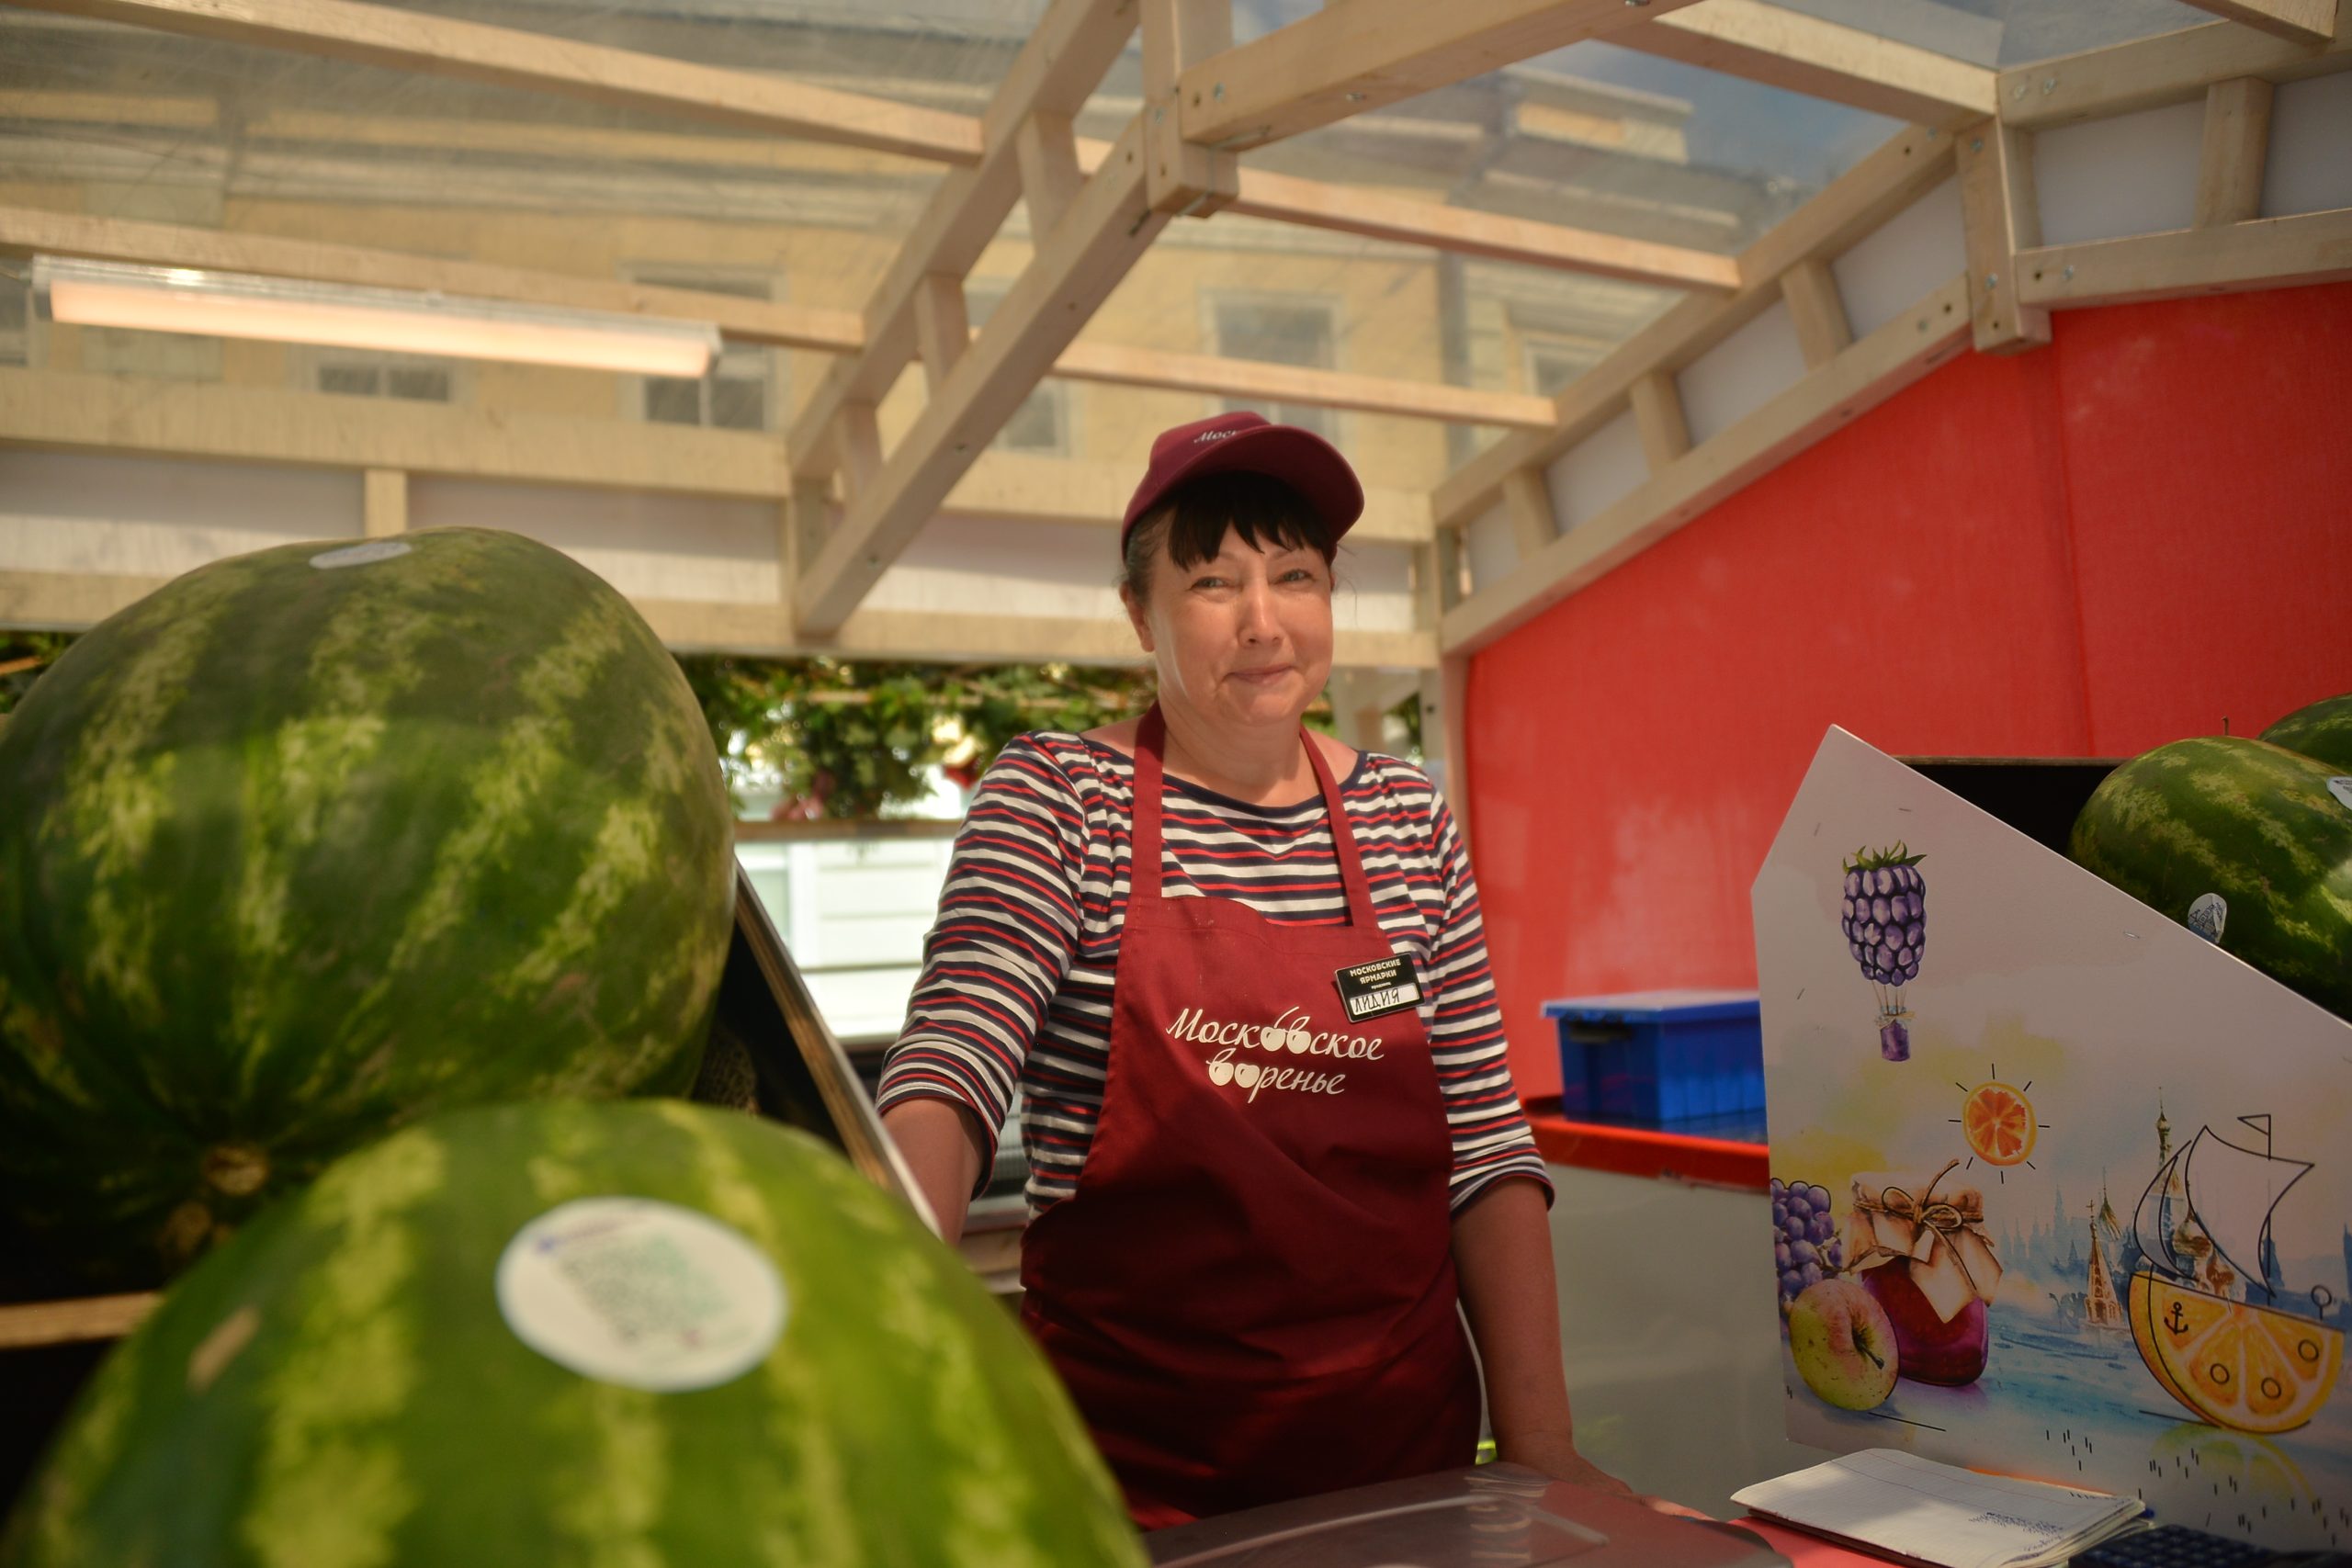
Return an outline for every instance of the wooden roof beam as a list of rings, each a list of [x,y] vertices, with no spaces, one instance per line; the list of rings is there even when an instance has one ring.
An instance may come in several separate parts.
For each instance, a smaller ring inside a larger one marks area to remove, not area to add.
[[[2001,72],[1998,80],[1999,113],[2004,123],[2024,130],[2108,117],[2201,98],[2217,83],[2254,77],[2277,84],[2352,68],[2352,5],[2338,14],[2333,37],[2324,43],[2291,41],[2222,20]]]
[[[231,272],[368,287],[441,292],[452,296],[711,322],[730,341],[840,353],[857,349],[863,338],[858,318],[847,312],[683,288],[641,285],[274,236],[0,206],[0,254],[35,254]]]
[[[2186,0],[2188,5],[2294,43],[2325,43],[2333,38],[2338,17],[2339,0]]]
[[[1721,290],[1737,287],[1737,260],[1712,252],[1485,211],[1361,186],[1302,178],[1244,166],[1239,171],[1238,196],[1224,209],[1236,215],[1345,233],[1487,259],[1673,287]],[[1110,143],[1082,139],[1076,143],[1080,166],[1091,170],[1108,153]]]
[[[1526,430],[1548,429],[1554,410],[1548,398],[1293,367],[1253,360],[1208,356],[1108,344],[1073,344],[1062,353],[1048,373],[1056,378],[1136,387],[1198,391],[1216,395]]]
[[[1951,130],[1993,114],[1997,75],[1993,70],[1759,0],[1706,0],[1705,4],[1666,15],[1611,36],[1611,43],[1745,79],[1905,120]]]
[[[794,593],[797,620],[803,636],[824,637],[838,631],[894,558],[938,509],[967,468],[1170,220],[1147,204],[1140,117],[1121,140],[1113,156],[1087,180],[1046,244],[1039,248],[983,328],[940,383],[871,483],[853,502],[807,566]]]
[[[1074,117],[1124,49],[1137,22],[1132,0],[1056,0],[1024,42],[981,120],[984,145],[975,166],[951,172],[933,192],[864,310],[865,343],[860,352],[842,360],[820,382],[794,421],[786,441],[795,472],[822,479],[833,467],[832,424],[845,402],[880,402],[916,351],[915,301],[930,275],[966,276],[1022,195],[1022,126],[1034,116]],[[1053,118],[1032,135],[1033,145],[1053,139]],[[1057,193],[1065,209],[1076,205],[1077,196],[1065,189]]]
[[[1432,521],[1441,527],[1465,524],[1496,503],[1507,476],[1517,469],[1547,465],[1628,405],[1634,384],[1656,371],[1677,372],[1782,298],[1784,275],[1805,260],[1833,258],[1952,173],[1954,138],[1932,128],[1913,126],[1899,133],[1755,242],[1740,258],[1743,286],[1729,297],[1694,296],[1672,307],[1554,396],[1554,424],[1542,434],[1516,434],[1498,441],[1441,482],[1432,494]]]
[[[30,8],[203,38],[549,94],[606,106],[639,109],[956,164],[976,164],[983,148],[983,124],[974,118],[749,73],[351,0],[13,0]]]
[[[1640,9],[1618,0],[1348,0],[1187,67],[1177,80],[1181,130],[1184,141],[1225,152],[1258,147],[1590,38],[1613,36],[1637,21],[1692,4],[1694,0],[1650,0]]]

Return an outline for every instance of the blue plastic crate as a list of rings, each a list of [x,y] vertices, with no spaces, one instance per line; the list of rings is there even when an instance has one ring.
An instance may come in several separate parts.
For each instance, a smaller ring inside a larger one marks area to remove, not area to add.
[[[1668,1128],[1761,1117],[1765,1106],[1758,995],[1755,991],[1680,989],[1568,998],[1544,1002],[1542,1011],[1556,1024],[1562,1064],[1563,1113],[1568,1117]]]

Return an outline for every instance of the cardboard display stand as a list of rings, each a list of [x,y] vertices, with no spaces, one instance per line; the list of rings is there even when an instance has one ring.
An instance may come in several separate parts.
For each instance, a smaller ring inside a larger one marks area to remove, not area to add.
[[[1773,1179],[1829,1209],[1785,1261],[1784,1298],[1827,1271],[1878,1303],[1895,1344],[1855,1346],[1836,1329],[1799,1364],[1783,1304],[1782,1354],[1791,1438],[1837,1450],[1894,1446],[1951,1462],[2142,1495],[2161,1517],[2290,1549],[2352,1544],[2352,1402],[2340,1379],[2352,1248],[2352,1026],[2068,861],[2048,840],[2068,810],[2037,795],[2087,793],[2080,769],[2003,777],[2025,831],[1834,727],[1824,739],[1753,888]],[[1915,875],[1852,871],[1898,846]]]

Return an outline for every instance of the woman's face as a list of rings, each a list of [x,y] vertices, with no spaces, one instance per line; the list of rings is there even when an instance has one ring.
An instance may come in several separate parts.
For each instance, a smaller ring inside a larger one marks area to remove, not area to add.
[[[1329,680],[1332,656],[1331,569],[1317,551],[1307,547],[1255,547],[1229,526],[1216,558],[1185,567],[1172,559],[1165,529],[1157,546],[1146,602],[1126,601],[1142,648],[1155,657],[1162,701],[1178,703],[1210,723],[1294,728]]]

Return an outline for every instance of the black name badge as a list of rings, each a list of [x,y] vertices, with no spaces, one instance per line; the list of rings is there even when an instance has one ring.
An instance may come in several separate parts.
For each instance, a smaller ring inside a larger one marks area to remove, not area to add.
[[[1385,959],[1339,969],[1334,977],[1350,1021],[1360,1021],[1412,1007],[1421,998],[1410,959],[1401,954]]]

